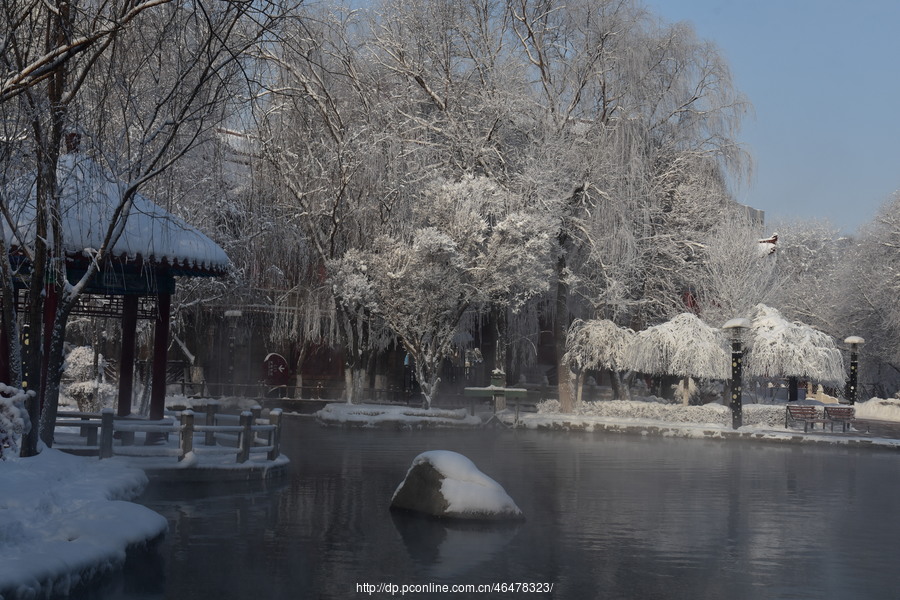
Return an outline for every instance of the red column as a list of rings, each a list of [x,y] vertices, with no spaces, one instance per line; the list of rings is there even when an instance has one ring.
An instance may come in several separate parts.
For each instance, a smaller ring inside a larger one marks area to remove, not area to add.
[[[158,307],[155,325],[150,404],[150,420],[162,419],[164,415],[166,388],[166,370],[171,298],[171,294],[162,293],[158,297]]]
[[[125,295],[123,301],[122,326],[122,343],[120,360],[117,412],[117,416],[124,417],[131,414],[131,409],[133,390],[135,343],[139,297],[135,295]]]

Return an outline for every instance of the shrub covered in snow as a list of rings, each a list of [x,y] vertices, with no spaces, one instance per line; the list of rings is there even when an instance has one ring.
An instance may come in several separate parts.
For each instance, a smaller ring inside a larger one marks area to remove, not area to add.
[[[648,397],[641,400],[625,401],[590,402],[579,404],[575,410],[575,415],[584,416],[623,419],[641,419],[675,423],[713,424],[731,427],[731,412],[728,407],[715,403],[698,406],[687,406],[676,404],[654,397]],[[784,405],[755,405],[745,404],[743,408],[743,424],[747,426],[784,427]],[[538,414],[554,414],[560,412],[559,401],[552,399],[537,404]],[[896,406],[900,412],[900,401]]]
[[[10,456],[18,456],[21,437],[29,428],[27,412],[24,407],[25,393],[21,390],[0,383],[0,461]]]
[[[105,359],[99,354],[95,367],[94,350],[88,346],[80,346],[71,350],[65,359],[63,380],[70,382],[63,386],[62,390],[64,394],[76,402],[79,410],[85,412],[97,412],[102,408],[111,406],[117,390],[115,386],[102,380],[103,371],[106,365]]]

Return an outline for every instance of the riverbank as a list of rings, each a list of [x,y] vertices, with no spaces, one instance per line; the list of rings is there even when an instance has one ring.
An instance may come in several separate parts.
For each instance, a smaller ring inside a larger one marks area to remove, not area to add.
[[[707,439],[735,439],[798,444],[828,444],[844,446],[900,450],[900,399],[873,399],[856,405],[857,422],[848,432],[833,431],[825,424],[806,432],[785,425],[785,404],[752,404],[743,406],[743,426],[736,430],[732,429],[730,408],[720,405],[685,406],[652,400],[588,402],[581,405],[571,414],[560,413],[558,403],[550,401],[538,405],[538,412],[519,412],[514,407],[497,413],[483,409],[472,416],[465,410],[413,409],[403,406],[333,403],[314,414],[318,421],[326,425],[398,429],[438,427],[466,427],[492,425],[529,429]],[[811,399],[804,404],[821,405]]]

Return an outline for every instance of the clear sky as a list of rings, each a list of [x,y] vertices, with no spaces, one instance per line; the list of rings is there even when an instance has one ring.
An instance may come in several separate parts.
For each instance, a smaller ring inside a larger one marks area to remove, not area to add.
[[[877,209],[900,189],[900,0],[644,0],[645,6],[668,22],[687,21],[694,25],[699,37],[716,42],[729,64],[737,88],[749,98],[755,112],[745,120],[740,139],[753,158],[755,172],[749,184],[735,191],[739,201],[765,211],[768,222],[782,218],[826,219],[848,234],[875,217]]]

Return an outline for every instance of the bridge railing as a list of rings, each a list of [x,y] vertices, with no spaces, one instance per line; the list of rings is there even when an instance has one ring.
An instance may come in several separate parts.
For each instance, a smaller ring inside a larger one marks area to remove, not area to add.
[[[130,417],[117,418],[112,409],[105,409],[99,413],[91,413],[68,411],[60,412],[56,424],[56,437],[62,443],[54,445],[63,450],[86,455],[97,455],[102,460],[113,456],[176,457],[181,462],[192,453],[198,456],[206,454],[234,454],[236,463],[248,462],[252,454],[266,454],[266,460],[276,460],[280,454],[282,419],[282,409],[272,409],[264,419],[258,406],[237,415],[219,414],[217,403],[210,403],[203,409],[206,416],[204,424],[198,424],[194,410],[178,411],[161,420],[149,420]],[[66,443],[59,434],[62,428],[78,428],[78,439],[84,438],[84,442]],[[136,438],[143,433],[144,444],[136,444]]]

